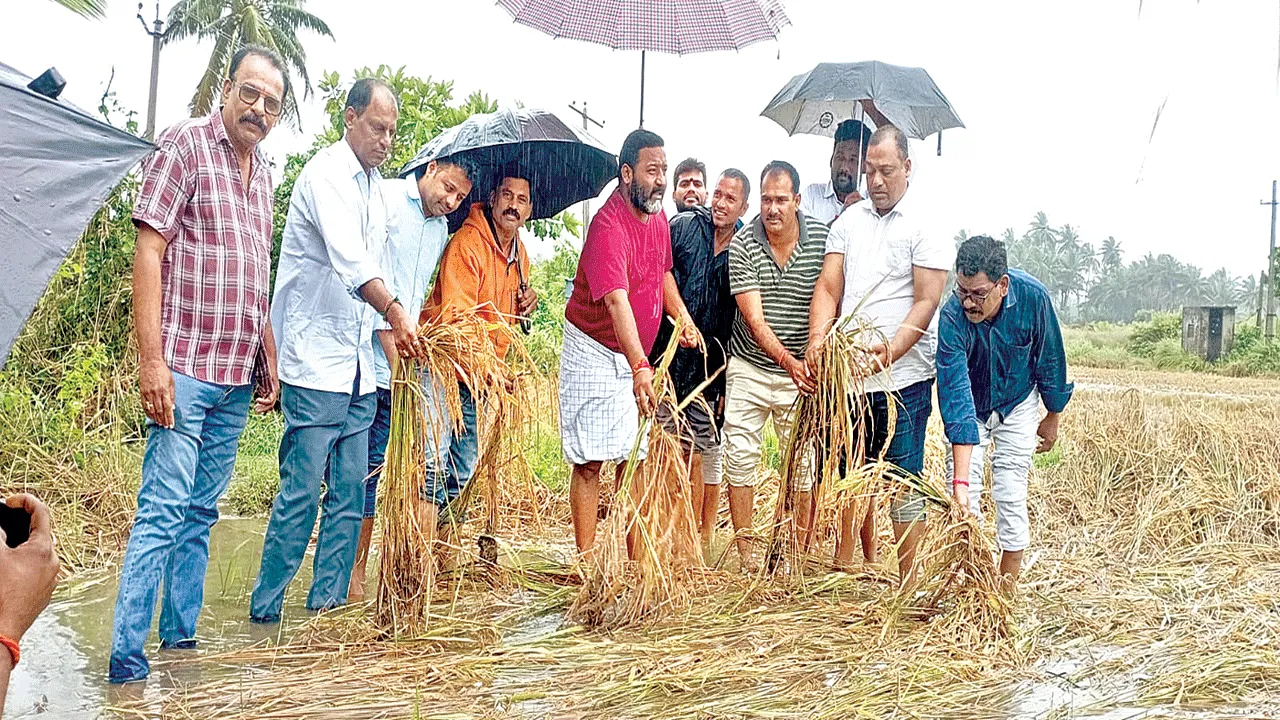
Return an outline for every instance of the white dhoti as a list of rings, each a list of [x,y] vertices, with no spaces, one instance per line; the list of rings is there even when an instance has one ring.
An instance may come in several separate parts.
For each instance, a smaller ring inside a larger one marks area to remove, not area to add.
[[[570,322],[566,322],[559,374],[559,422],[563,451],[568,463],[579,465],[589,462],[625,461],[629,456],[638,433],[639,417],[633,392],[633,379],[630,367],[624,355],[614,352],[590,337]],[[639,458],[645,457],[646,449],[642,442]]]

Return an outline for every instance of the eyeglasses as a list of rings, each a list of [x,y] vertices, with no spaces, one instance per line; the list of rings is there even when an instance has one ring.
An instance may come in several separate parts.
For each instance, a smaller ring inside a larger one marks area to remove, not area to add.
[[[952,291],[956,298],[963,304],[966,300],[970,300],[979,305],[983,305],[994,292],[997,286],[993,286],[985,292],[980,293],[967,291],[958,286]]]
[[[282,101],[264,92],[255,86],[243,83],[235,83],[238,87],[238,96],[241,101],[248,105],[252,106],[257,102],[259,98],[263,98],[263,104],[265,113],[270,116],[275,117],[279,116],[282,110]]]

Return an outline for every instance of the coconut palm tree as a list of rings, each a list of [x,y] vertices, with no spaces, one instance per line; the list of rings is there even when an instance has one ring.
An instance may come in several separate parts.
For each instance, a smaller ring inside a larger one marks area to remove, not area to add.
[[[105,16],[106,0],[54,0],[54,2],[71,11],[84,17],[96,19],[100,19]]]
[[[168,43],[189,37],[214,40],[214,46],[207,65],[190,103],[192,117],[209,113],[216,102],[232,56],[243,45],[252,43],[264,46],[279,53],[289,68],[301,78],[304,97],[309,96],[312,90],[303,47],[298,38],[299,31],[307,30],[332,39],[332,33],[324,21],[303,9],[306,0],[179,0],[169,13],[164,41]],[[296,106],[290,101],[286,113],[296,118]]]

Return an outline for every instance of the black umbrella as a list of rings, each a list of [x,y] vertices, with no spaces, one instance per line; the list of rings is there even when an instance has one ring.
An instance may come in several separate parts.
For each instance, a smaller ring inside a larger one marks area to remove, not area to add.
[[[54,71],[34,83],[39,92],[28,87],[32,80],[0,62],[0,278],[0,309],[0,366],[4,362],[20,330],[49,281],[83,231],[89,219],[131,167],[155,148],[150,143],[98,120],[69,103],[55,99],[61,90],[60,75],[53,81]]]
[[[404,178],[431,161],[448,157],[465,157],[479,166],[479,176],[473,179],[473,189],[461,207],[449,216],[450,233],[462,226],[472,202],[486,201],[504,176],[520,176],[530,181],[533,207],[532,219],[550,218],[577,202],[597,196],[619,172],[617,157],[584,131],[567,124],[548,111],[523,109],[504,109],[492,114],[477,114],[434,138],[399,173]]]

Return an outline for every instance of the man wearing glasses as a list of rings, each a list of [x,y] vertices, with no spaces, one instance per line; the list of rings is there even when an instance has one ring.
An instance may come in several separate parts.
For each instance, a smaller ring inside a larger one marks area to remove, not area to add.
[[[516,324],[530,317],[537,307],[537,294],[527,283],[530,268],[528,254],[518,235],[534,210],[530,184],[524,177],[508,176],[492,191],[487,203],[473,203],[461,228],[453,235],[441,258],[436,282],[420,316],[423,323],[448,322],[459,314],[474,311],[487,322]],[[456,529],[461,520],[445,511],[475,474],[479,450],[479,425],[476,405],[469,388],[456,377],[433,378],[433,383],[458,383],[462,413],[461,432],[454,432],[441,402],[437,406],[441,419],[437,438],[429,438],[429,455],[423,528],[433,543],[437,527]],[[508,352],[510,335],[496,328],[488,331],[497,357],[504,360]]]
[[[992,473],[991,493],[995,508],[1001,572],[1011,584],[1019,575],[1023,552],[1030,543],[1027,503],[1028,476],[1033,454],[1051,450],[1056,441],[1060,414],[1072,396],[1073,385],[1066,380],[1066,362],[1059,325],[1047,288],[1031,275],[1007,266],[1006,247],[986,235],[967,239],[957,251],[955,292],[941,310],[937,359],[939,403],[951,452],[947,457],[951,488],[958,503],[981,519],[980,502],[985,457],[990,454]],[[1042,402],[1048,412],[1042,420],[1038,414]]]
[[[133,217],[138,230],[133,278],[133,304],[140,357],[139,378],[142,405],[148,419],[148,437],[135,518],[122,569],[114,620],[108,679],[115,684],[143,680],[150,672],[144,650],[162,580],[166,594],[158,630],[163,648],[194,648],[208,558],[209,532],[218,517],[217,502],[229,482],[251,401],[258,412],[269,411],[276,403],[275,341],[267,318],[272,244],[272,184],[269,163],[257,147],[277,123],[290,88],[286,66],[276,52],[248,45],[234,54],[221,93],[221,108],[206,117],[184,121],[160,134],[157,150],[146,163]]]

